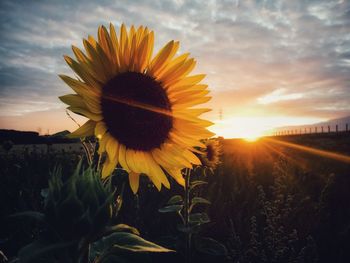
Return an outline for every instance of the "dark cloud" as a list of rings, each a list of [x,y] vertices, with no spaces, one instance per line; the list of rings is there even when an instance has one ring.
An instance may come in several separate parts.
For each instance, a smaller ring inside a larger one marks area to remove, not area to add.
[[[114,1],[110,0],[96,1],[25,1],[1,0],[0,5],[0,111],[2,116],[20,115],[45,109],[52,110],[63,107],[56,97],[70,90],[57,78],[57,74],[70,72],[61,55],[66,54],[71,55],[70,44],[82,47],[81,39],[89,34],[96,36],[97,25],[113,22],[118,27],[123,21],[127,24],[146,25],[156,32],[156,49],[171,39],[181,40],[181,51],[189,51],[198,61],[197,72],[204,72],[208,74],[206,80],[213,92],[214,99],[211,105],[215,108],[210,118],[214,119],[219,107],[224,107],[227,114],[238,115],[247,108],[272,115],[278,113],[298,116],[335,117],[350,113],[348,105],[350,88],[349,82],[350,54],[350,1],[281,1],[246,1],[232,0],[212,1],[156,0]],[[259,103],[259,99],[282,89],[284,93],[284,100],[263,104]],[[288,94],[302,94],[301,98],[288,100]]]

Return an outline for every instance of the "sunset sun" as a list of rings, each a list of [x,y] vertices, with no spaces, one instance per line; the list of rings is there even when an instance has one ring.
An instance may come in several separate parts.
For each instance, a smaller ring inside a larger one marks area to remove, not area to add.
[[[261,136],[249,136],[247,137],[243,137],[244,140],[248,142],[254,142],[258,141]]]

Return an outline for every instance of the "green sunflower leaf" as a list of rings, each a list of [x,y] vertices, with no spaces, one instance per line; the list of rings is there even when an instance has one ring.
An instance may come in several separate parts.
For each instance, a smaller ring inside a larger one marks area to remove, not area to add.
[[[178,203],[182,203],[183,201],[182,197],[179,195],[175,195],[171,197],[167,203],[169,205],[177,204]]]
[[[209,183],[204,181],[198,180],[191,182],[190,189],[191,190],[192,190],[196,187],[202,185],[208,184]]]
[[[153,252],[157,253],[162,252],[174,252],[174,251],[163,247],[152,242],[146,240],[142,238],[141,237],[130,233],[121,232],[119,233],[115,233],[113,239],[114,237],[115,244],[114,242],[113,248],[115,248],[132,252]]]
[[[203,224],[208,223],[210,222],[209,215],[208,217],[207,213],[194,213],[189,216],[189,219],[190,223],[194,224],[198,223],[196,224]]]
[[[211,203],[210,201],[204,198],[198,197],[193,197],[191,201],[191,205],[189,211],[193,211],[191,210],[193,209],[195,205],[199,204],[203,204],[210,205]]]
[[[140,235],[139,231],[135,228],[125,224],[120,224],[112,226],[108,228],[107,227],[105,233],[120,232],[126,232],[131,233],[136,235]]]
[[[158,211],[161,213],[177,212],[180,212],[183,207],[183,205],[170,205],[159,209]]]
[[[145,253],[148,252],[156,253],[163,252],[175,252],[172,250],[168,249],[146,240],[139,236],[132,233],[122,232],[116,232],[108,236],[102,238],[96,242],[92,246],[92,250],[94,254],[106,255],[109,254],[109,255],[113,254],[120,255],[120,252]]]

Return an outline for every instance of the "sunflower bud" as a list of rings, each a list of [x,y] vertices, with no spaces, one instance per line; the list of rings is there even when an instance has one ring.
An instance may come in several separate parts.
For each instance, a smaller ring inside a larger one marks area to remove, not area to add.
[[[89,168],[81,172],[79,166],[76,171],[67,181],[63,181],[60,170],[56,170],[49,183],[49,189],[45,207],[45,213],[49,225],[58,232],[59,236],[65,240],[78,240],[86,236],[91,237],[101,232],[109,222],[112,215],[111,211],[113,194],[110,189],[104,186],[98,173]]]

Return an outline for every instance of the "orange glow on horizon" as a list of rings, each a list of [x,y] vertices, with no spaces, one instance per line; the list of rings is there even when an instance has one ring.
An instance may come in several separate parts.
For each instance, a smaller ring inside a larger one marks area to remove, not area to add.
[[[255,140],[260,137],[267,136],[273,134],[275,128],[286,126],[301,125],[311,124],[319,122],[324,121],[324,119],[317,118],[299,117],[277,116],[244,116],[242,117],[232,117],[227,119],[221,120],[214,120],[214,125],[208,128],[212,131],[218,136],[222,136],[225,138],[245,138],[250,141]]]
[[[254,137],[244,137],[243,139],[248,142],[255,142],[259,140],[261,138],[258,136]]]

